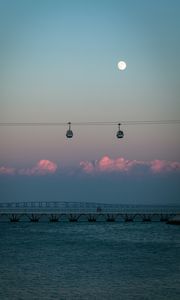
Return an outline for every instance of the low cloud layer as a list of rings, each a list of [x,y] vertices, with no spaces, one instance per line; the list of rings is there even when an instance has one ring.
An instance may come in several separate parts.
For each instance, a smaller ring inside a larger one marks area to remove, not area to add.
[[[132,160],[128,160],[122,157],[120,157],[113,159],[106,155],[100,159],[93,162],[89,161],[81,161],[80,166],[71,170],[71,174],[76,174],[76,170],[80,168],[80,172],[86,174],[120,173],[121,174],[160,174],[180,171],[180,162],[172,161],[158,160],[146,161]],[[43,160],[38,161],[36,165],[28,168],[16,169],[12,167],[0,166],[0,175],[17,175],[32,176],[54,174],[58,171],[62,174],[62,173],[66,175],[69,174],[64,168],[64,170],[58,169],[58,165],[54,162],[46,159],[41,159]]]
[[[173,162],[162,160],[154,160],[147,162],[148,161],[128,160],[124,159],[126,158],[121,157],[114,159],[113,159],[108,156],[103,156],[100,160],[93,162],[85,161],[81,161],[80,164],[81,167],[84,172],[89,174],[102,172],[117,172],[126,173],[134,171],[138,171],[143,173],[148,171],[155,174],[159,173],[168,172],[180,171],[180,162]]]
[[[0,168],[0,175],[14,175],[15,173],[15,168],[8,167],[2,166]]]
[[[40,160],[36,165],[31,168],[22,169],[17,172],[21,175],[30,175],[28,176],[35,175],[39,175],[54,174],[56,171],[58,167],[56,166],[58,165],[53,162],[48,160]]]
[[[58,167],[56,163],[52,162],[53,161],[42,159],[44,160],[41,160],[34,166],[30,168],[17,169],[9,167],[3,167],[5,166],[0,167],[0,175],[16,175],[14,174],[30,176],[37,175],[41,175],[54,174],[56,171]]]
[[[150,168],[153,173],[168,172],[170,172],[180,170],[180,163],[178,162],[170,162],[162,160],[154,160],[150,162]]]

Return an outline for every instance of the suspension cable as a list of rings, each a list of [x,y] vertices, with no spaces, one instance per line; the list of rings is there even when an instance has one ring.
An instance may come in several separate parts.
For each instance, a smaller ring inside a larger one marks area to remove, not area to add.
[[[147,125],[171,125],[180,124],[180,120],[145,120],[139,121],[136,120],[132,121],[116,121],[118,122],[112,121],[113,122],[108,121],[94,122],[96,121],[90,122],[0,122],[0,126],[67,126],[67,124],[71,123],[71,125],[76,126],[111,126],[116,125],[120,123],[122,125]]]

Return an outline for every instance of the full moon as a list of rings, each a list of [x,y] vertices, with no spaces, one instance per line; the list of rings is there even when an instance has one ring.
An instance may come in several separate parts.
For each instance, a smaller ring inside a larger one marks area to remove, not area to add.
[[[119,61],[118,64],[118,69],[122,71],[126,69],[127,66],[125,61]]]

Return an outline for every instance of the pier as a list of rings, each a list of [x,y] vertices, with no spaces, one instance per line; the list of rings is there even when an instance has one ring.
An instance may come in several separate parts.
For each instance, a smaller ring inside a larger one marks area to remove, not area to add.
[[[114,204],[110,204],[79,202],[10,202],[6,203],[0,203],[0,221],[9,221],[15,223],[21,221],[27,221],[35,223],[45,220],[51,222],[51,223],[64,221],[73,222],[87,221],[92,223],[100,221],[110,222],[141,222],[146,223],[153,222],[167,222],[175,217],[180,217],[180,207],[176,206],[172,206],[132,205]]]

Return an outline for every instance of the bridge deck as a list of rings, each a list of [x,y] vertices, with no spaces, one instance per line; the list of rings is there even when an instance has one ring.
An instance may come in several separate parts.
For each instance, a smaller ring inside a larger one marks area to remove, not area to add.
[[[36,221],[36,222],[45,217],[52,221],[67,220],[71,221],[86,220],[93,222],[101,220],[112,221],[118,221],[123,220],[127,222],[140,220],[145,222],[146,221],[167,221],[171,218],[175,216],[180,216],[180,207],[174,206],[154,206],[130,205],[112,204],[72,202],[12,202],[10,203],[0,203],[0,217],[1,219],[5,217],[7,218],[12,222],[16,222],[25,218],[25,217],[31,221]]]

